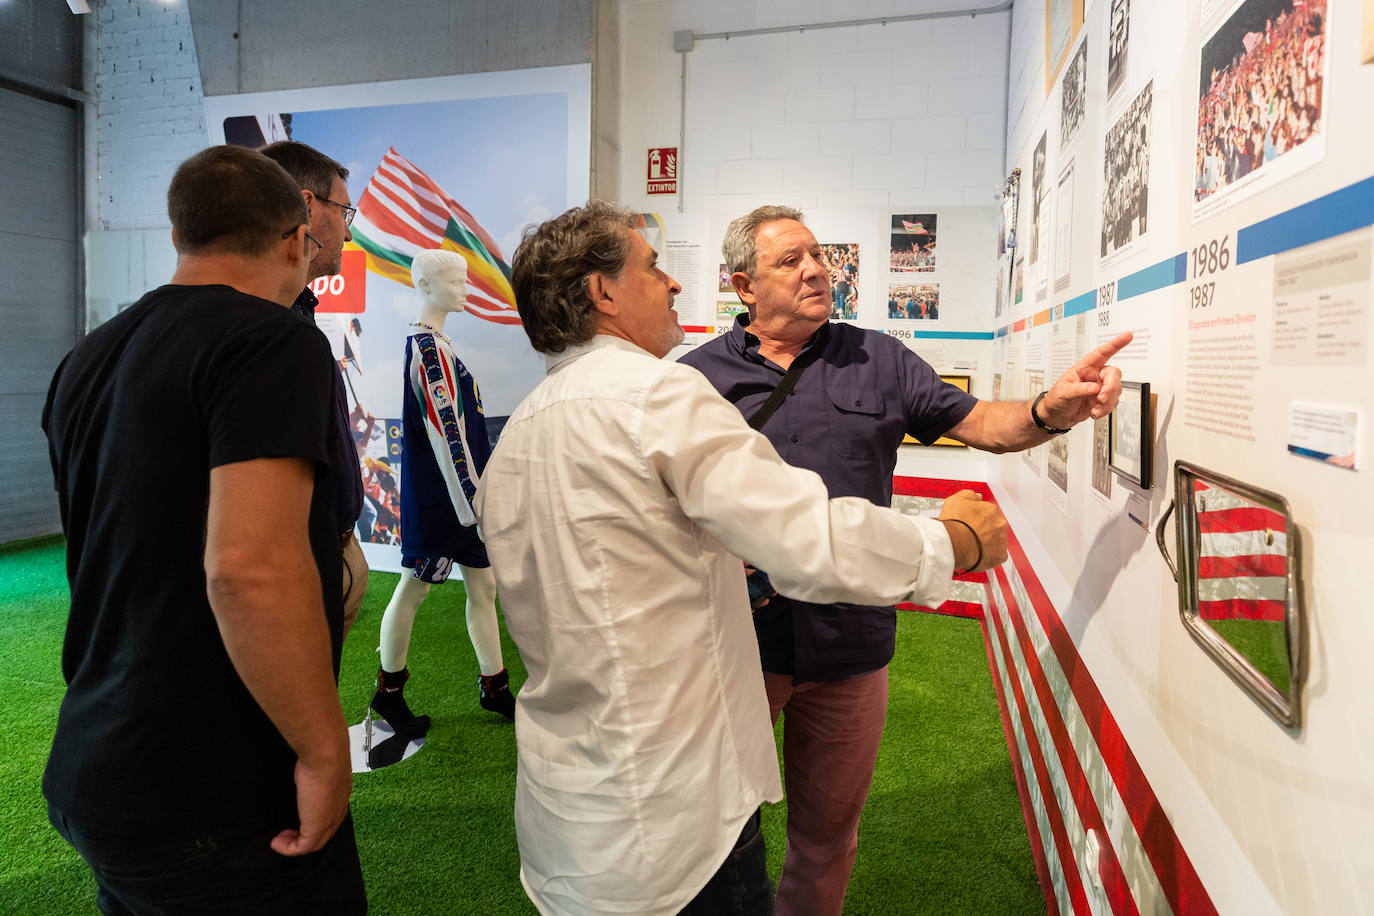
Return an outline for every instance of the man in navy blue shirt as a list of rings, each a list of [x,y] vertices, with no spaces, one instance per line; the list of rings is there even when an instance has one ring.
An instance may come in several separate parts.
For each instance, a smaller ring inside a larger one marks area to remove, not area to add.
[[[310,265],[306,285],[291,305],[291,313],[314,326],[318,299],[308,284],[317,278],[341,273],[343,245],[352,239],[350,227],[355,211],[345,182],[350,171],[331,158],[302,142],[280,141],[264,147],[261,152],[284,168],[298,183],[310,214],[309,230],[320,243]],[[332,501],[339,540],[344,597],[344,631],[345,637],[357,618],[366,589],[369,570],[354,528],[362,510],[364,498],[359,458],[353,434],[342,369],[336,364],[334,375],[333,424],[331,451],[337,473]]]
[[[796,358],[815,351],[816,361],[801,373],[792,392],[761,429],[786,462],[820,473],[832,497],[859,496],[889,507],[897,449],[907,432],[927,445],[947,434],[979,449],[1002,453],[1036,446],[1084,419],[1109,414],[1120,395],[1120,372],[1105,362],[1132,339],[1126,333],[1089,353],[1034,403],[984,402],[941,381],[935,371],[899,340],[875,331],[829,321],[833,296],[822,249],[795,208],[766,205],[730,223],[722,250],[737,293],[749,312],[738,317],[733,329],[683,357],[749,418],[758,411]],[[887,665],[895,649],[895,608],[846,605],[816,605],[775,596],[754,615],[772,717],[786,710],[783,753],[788,804],[788,843],[777,899],[778,913],[840,914],[856,851],[858,822],[869,788],[888,701]]]

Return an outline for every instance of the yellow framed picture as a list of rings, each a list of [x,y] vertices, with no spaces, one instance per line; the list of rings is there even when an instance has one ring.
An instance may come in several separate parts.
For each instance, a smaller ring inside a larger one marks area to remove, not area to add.
[[[942,375],[939,378],[944,382],[952,385],[967,393],[971,393],[971,375],[963,374]],[[934,442],[932,446],[967,448],[967,444],[948,436],[944,436]],[[920,441],[907,434],[903,440],[903,445],[920,445]]]

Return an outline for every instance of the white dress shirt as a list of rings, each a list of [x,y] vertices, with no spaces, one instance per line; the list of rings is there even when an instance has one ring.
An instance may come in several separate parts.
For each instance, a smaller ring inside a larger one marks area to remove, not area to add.
[[[818,474],[787,465],[695,369],[656,358],[625,340],[600,334],[592,342],[548,357],[548,376],[511,415],[478,487],[477,507],[508,627],[528,671],[515,711],[518,763],[515,817],[524,888],[545,914],[674,914],[692,900],[722,864],[754,809],[783,795],[741,557],[766,569],[779,592],[811,602],[916,603],[938,607],[949,590],[954,555],[943,525],[932,519],[906,517],[855,498],[830,499]]]

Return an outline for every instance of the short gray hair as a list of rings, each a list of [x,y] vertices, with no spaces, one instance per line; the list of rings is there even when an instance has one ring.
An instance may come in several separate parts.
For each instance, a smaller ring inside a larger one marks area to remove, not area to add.
[[[758,230],[764,224],[778,220],[792,220],[804,223],[803,215],[799,209],[783,205],[765,205],[757,208],[747,214],[732,221],[727,228],[722,246],[722,254],[728,269],[731,273],[742,272],[753,278],[757,265],[757,250],[755,237]]]

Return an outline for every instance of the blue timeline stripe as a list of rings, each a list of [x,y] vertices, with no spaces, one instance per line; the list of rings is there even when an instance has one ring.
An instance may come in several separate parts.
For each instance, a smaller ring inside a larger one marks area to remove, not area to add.
[[[912,338],[976,340],[992,340],[995,332],[969,332],[947,331],[912,331]]]
[[[1237,239],[1237,264],[1243,263],[1280,253],[1374,224],[1374,176],[1254,224],[1239,231]]]
[[[1093,290],[1068,300],[1064,304],[1063,317],[1070,317],[1096,309],[1096,291]]]
[[[1182,282],[1187,278],[1187,253],[1185,252],[1123,277],[1118,281],[1116,297],[1118,301],[1141,295]]]

